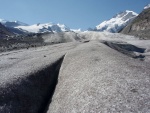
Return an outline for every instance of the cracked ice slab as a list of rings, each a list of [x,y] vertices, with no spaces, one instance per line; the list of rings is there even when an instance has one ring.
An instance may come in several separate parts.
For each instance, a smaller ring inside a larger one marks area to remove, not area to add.
[[[17,80],[21,79],[25,77],[26,77],[32,73],[34,73],[42,68],[44,68],[51,64],[60,58],[65,54],[71,49],[75,47],[76,47],[77,43],[68,43],[66,44],[59,44],[48,46],[41,47],[28,49],[28,50],[25,49],[14,51],[0,53],[0,78],[1,76],[0,83],[1,87],[5,86],[8,82],[10,84]]]
[[[114,50],[103,44],[95,41],[92,41],[87,43],[80,45],[68,53],[67,53],[65,57],[62,65],[60,71],[58,83],[53,97],[52,102],[47,113],[79,113],[79,112],[83,113],[114,112],[129,112],[127,113],[136,112],[144,112],[146,113],[150,112],[149,108],[150,104],[149,99],[150,101],[150,67],[148,63],[137,60],[127,56],[119,52]]]

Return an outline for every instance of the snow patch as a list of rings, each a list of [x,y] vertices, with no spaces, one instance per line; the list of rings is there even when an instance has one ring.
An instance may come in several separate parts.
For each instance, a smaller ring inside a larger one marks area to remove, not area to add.
[[[150,8],[150,4],[149,4],[145,6],[144,9],[146,9]]]
[[[76,32],[81,32],[82,31],[80,27],[79,29],[71,29],[71,31]]]

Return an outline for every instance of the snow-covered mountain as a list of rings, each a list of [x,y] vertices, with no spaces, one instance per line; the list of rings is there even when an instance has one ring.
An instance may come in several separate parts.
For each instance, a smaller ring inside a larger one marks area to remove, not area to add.
[[[143,11],[129,24],[120,32],[122,33],[130,35],[133,35],[142,39],[150,39],[150,4],[146,6],[145,6]]]
[[[10,31],[15,34],[25,34],[27,33],[23,31],[16,28],[14,27],[21,26],[28,26],[28,24],[18,21],[9,21],[4,19],[0,19],[0,23],[5,26],[5,27],[9,29],[9,31]]]
[[[61,32],[70,31],[70,28],[63,24],[59,24],[47,23],[43,24],[37,23],[39,24],[36,24],[28,26],[18,26],[14,28],[16,28],[24,31],[25,32],[39,33],[50,32]]]
[[[136,17],[138,16],[138,14],[132,11],[127,10],[125,11],[120,13],[115,16],[109,20],[107,21],[105,21],[100,24],[96,26],[95,30],[98,31],[106,31],[114,33],[118,32],[122,29]]]
[[[2,19],[0,19],[0,23],[1,23],[6,27],[11,27],[24,26],[28,26],[28,24],[18,21],[10,21]]]
[[[150,4],[149,4],[145,6],[144,9],[146,9],[150,8]]]
[[[20,30],[20,32],[29,33],[37,33],[52,32],[60,32],[71,31],[70,28],[63,24],[59,24],[59,23],[57,24],[51,23],[39,24],[41,23],[30,25],[29,25],[25,23],[18,21],[9,21],[2,19],[0,19],[0,24],[1,22],[4,26],[9,28],[13,32],[18,34],[19,32]]]

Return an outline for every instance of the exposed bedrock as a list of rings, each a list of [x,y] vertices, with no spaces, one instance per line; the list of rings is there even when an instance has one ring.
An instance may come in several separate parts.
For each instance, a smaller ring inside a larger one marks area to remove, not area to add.
[[[57,85],[57,80],[59,72],[60,67],[64,57],[63,55],[62,57],[52,64],[51,64],[47,67],[32,74],[26,78],[20,80],[19,85],[17,81],[12,84],[6,84],[8,85],[4,88],[0,88],[0,113],[44,113],[48,110],[46,110],[49,105],[51,101],[52,96],[55,89],[56,83]]]

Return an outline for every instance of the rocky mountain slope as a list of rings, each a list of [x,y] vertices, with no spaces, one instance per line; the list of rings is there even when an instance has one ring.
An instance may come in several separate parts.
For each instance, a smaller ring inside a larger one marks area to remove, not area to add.
[[[15,37],[15,35],[11,37],[5,38],[0,39],[0,52],[15,50],[26,48],[27,49],[35,47],[50,45],[69,42],[74,42],[79,41],[81,40],[77,33],[73,32],[60,32],[58,33],[33,33],[21,35],[16,35]]]
[[[147,7],[150,5],[146,6],[145,6],[144,10],[128,25],[120,32],[122,33],[132,35],[142,38],[146,39],[150,39],[150,7]]]
[[[120,31],[122,29],[135,18],[138,14],[132,11],[127,10],[125,11],[120,13],[115,16],[109,20],[105,21],[100,24],[96,26],[95,30],[98,31],[105,31],[109,32],[116,33]]]
[[[28,26],[28,24],[18,21],[10,21],[2,19],[0,19],[0,23],[6,27],[12,32],[15,34],[25,34],[27,33],[22,30],[16,28],[14,27],[21,26]]]
[[[11,31],[0,23],[0,38],[6,38],[6,37],[14,35]]]

